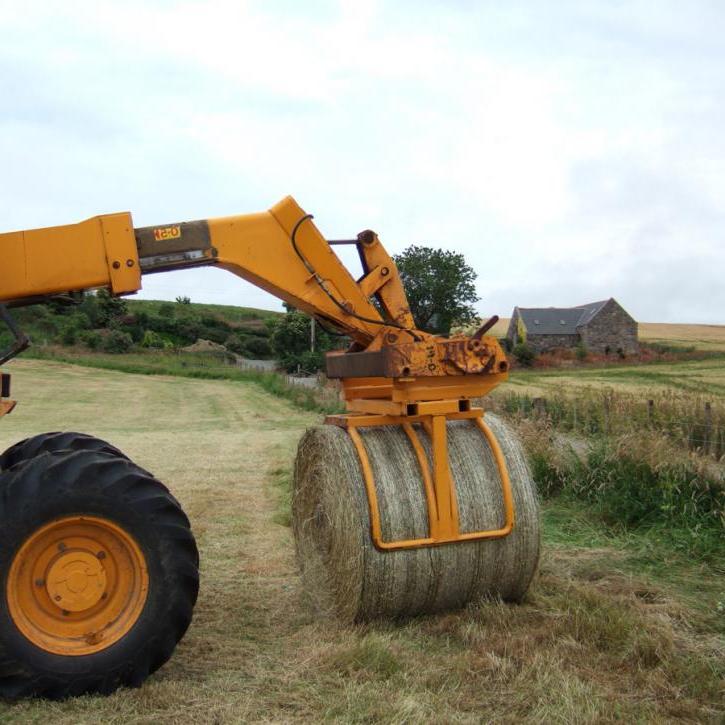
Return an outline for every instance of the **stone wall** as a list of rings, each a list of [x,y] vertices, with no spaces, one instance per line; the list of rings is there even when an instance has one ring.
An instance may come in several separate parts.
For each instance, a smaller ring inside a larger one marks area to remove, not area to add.
[[[566,349],[576,347],[580,341],[580,336],[577,334],[560,334],[556,335],[552,334],[543,335],[539,334],[527,334],[527,345],[537,354],[547,351],[564,348]]]
[[[589,351],[602,354],[619,354],[630,355],[637,354],[639,350],[637,322],[614,300],[609,300],[588,325],[582,326],[579,330],[582,342]]]

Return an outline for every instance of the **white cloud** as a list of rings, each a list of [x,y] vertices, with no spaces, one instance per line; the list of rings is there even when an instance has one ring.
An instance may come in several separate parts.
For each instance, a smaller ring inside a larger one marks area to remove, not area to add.
[[[574,304],[615,294],[640,319],[724,322],[725,297],[717,263],[722,245],[725,151],[721,128],[725,110],[725,52],[719,38],[725,11],[713,3],[528,3],[517,7],[490,2],[125,2],[0,3],[0,156],[3,162],[1,210],[6,229],[59,223],[126,207],[139,224],[257,211],[292,192],[329,236],[349,235],[365,227],[375,228],[392,251],[420,242],[461,250],[478,272],[482,311],[508,314],[514,304]],[[172,298],[181,292],[199,300],[278,307],[275,299],[217,270],[149,277],[143,295]],[[695,285],[682,284],[682,275],[698,278]]]

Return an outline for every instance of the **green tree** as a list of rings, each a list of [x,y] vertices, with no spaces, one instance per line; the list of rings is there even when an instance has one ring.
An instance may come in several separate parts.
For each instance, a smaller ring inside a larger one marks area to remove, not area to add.
[[[324,367],[324,353],[330,350],[335,346],[333,337],[324,332],[317,324],[315,338],[315,352],[310,352],[310,318],[305,314],[295,310],[289,310],[286,314],[274,319],[270,324],[270,344],[275,357],[288,372],[295,372],[299,368],[305,372],[312,373]]]
[[[519,343],[513,347],[512,353],[520,364],[527,367],[531,366],[536,356],[535,352],[525,343]]]
[[[127,306],[126,301],[121,298],[112,296],[106,289],[99,289],[96,296],[97,304],[97,322],[102,326],[107,327],[111,327],[127,314]]]
[[[466,262],[462,254],[444,250],[412,245],[400,254],[393,257],[398,268],[416,325],[421,329],[440,334],[448,334],[453,324],[460,325],[470,324],[478,318],[473,305],[478,299],[475,288],[476,272]]]
[[[87,315],[83,312],[74,312],[72,315],[65,317],[60,330],[60,341],[65,345],[74,345],[78,340],[79,333],[90,328],[90,321]]]

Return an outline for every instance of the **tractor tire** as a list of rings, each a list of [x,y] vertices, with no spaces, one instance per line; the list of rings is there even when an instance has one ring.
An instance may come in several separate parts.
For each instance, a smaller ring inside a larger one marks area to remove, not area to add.
[[[109,694],[121,686],[136,687],[167,661],[189,626],[198,591],[198,551],[186,515],[165,486],[129,460],[109,453],[83,450],[44,453],[0,475],[0,697],[11,699],[36,696],[58,699],[90,693]]]
[[[33,458],[45,452],[85,450],[104,452],[127,459],[125,454],[114,446],[103,440],[87,434],[75,432],[47,432],[22,440],[7,449],[0,457],[0,470],[6,470],[23,461]]]

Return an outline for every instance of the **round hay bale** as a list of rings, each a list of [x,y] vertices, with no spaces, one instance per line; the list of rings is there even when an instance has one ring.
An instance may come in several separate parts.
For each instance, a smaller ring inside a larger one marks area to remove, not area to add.
[[[506,538],[383,552],[376,549],[371,541],[368,504],[359,458],[347,431],[329,424],[308,429],[299,444],[295,465],[292,507],[293,528],[305,592],[316,612],[348,621],[413,615],[462,607],[474,599],[491,596],[513,601],[522,599],[535,572],[539,554],[539,512],[534,486],[521,445],[509,428],[497,417],[487,413],[485,419],[501,446],[508,466],[513,492],[515,521],[513,532]],[[368,453],[378,495],[384,541],[428,536],[427,510],[419,466],[410,442],[401,426],[358,428]],[[504,518],[500,478],[489,444],[472,421],[452,421],[448,423],[449,459],[457,493],[461,532],[499,528]],[[431,443],[422,426],[415,427],[430,462]]]

